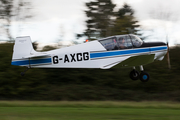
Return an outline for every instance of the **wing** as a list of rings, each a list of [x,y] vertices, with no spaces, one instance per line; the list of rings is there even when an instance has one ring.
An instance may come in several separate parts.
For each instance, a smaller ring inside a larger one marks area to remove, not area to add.
[[[135,66],[144,65],[150,63],[154,61],[155,54],[152,54],[148,55],[144,55],[136,56],[132,56],[122,61],[118,61],[104,66],[100,68],[103,69],[108,69],[118,64],[120,64],[121,67],[128,67]]]
[[[154,61],[154,58],[155,54],[151,54],[149,55],[143,55],[137,56],[133,56],[121,62],[120,65],[123,67],[127,67],[136,66],[148,64]]]

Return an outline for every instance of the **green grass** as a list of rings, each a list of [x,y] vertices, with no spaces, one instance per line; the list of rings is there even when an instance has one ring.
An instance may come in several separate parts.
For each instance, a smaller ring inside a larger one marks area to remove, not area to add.
[[[92,102],[67,102],[69,101],[54,102],[40,101],[38,102],[34,101],[30,102],[26,101],[0,101],[0,120],[179,120],[180,118],[180,103],[166,102],[118,102],[106,101],[100,102],[102,101]]]

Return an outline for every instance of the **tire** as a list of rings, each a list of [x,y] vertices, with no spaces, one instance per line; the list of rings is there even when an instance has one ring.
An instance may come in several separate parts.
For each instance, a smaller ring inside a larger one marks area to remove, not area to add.
[[[150,77],[148,73],[146,72],[141,72],[140,76],[140,80],[143,82],[147,82],[148,81]]]
[[[132,70],[129,75],[131,76],[129,77],[133,80],[138,80],[139,78],[139,72],[135,70]]]

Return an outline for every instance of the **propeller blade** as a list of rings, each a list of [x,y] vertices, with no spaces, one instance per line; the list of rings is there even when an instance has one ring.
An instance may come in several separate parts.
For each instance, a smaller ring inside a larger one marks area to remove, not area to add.
[[[169,46],[168,37],[166,38],[167,42],[167,48],[168,48],[167,52],[167,56],[168,68],[171,69],[170,59],[169,52],[170,51]]]

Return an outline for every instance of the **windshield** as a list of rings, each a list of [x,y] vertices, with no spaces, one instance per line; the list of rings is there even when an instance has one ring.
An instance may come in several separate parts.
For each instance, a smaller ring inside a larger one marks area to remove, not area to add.
[[[140,47],[143,43],[143,41],[138,37],[134,35],[130,35],[130,36],[132,40],[133,46],[136,47]]]
[[[110,51],[108,50],[117,50],[118,48],[117,41],[116,43],[116,38],[114,37],[110,37],[112,38],[107,38],[99,41],[106,49],[106,50]]]

